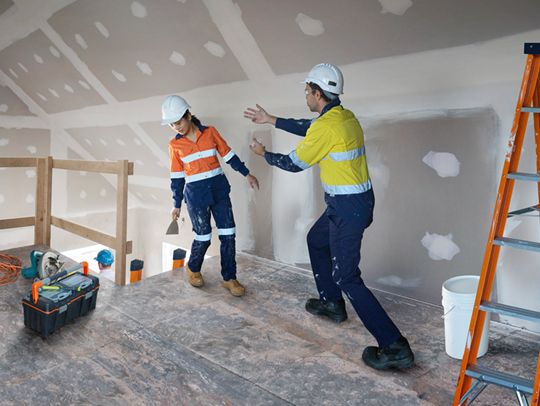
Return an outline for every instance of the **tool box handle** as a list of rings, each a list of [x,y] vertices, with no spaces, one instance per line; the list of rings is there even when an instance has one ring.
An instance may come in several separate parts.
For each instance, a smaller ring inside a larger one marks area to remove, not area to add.
[[[35,282],[32,286],[32,298],[34,303],[37,303],[39,296],[39,289],[44,285],[50,284],[53,281],[76,272],[78,269],[83,268],[85,275],[88,275],[88,262],[83,262],[76,265],[66,270],[64,270],[48,278],[46,278],[40,281]]]

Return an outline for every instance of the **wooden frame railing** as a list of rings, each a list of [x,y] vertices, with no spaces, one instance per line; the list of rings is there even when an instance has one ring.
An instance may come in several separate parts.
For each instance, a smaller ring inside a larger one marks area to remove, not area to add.
[[[55,159],[51,156],[44,158],[0,158],[0,167],[36,167],[36,182],[35,217],[25,217],[0,220],[0,230],[5,229],[34,226],[34,244],[44,244],[51,247],[51,225],[111,248],[116,251],[115,282],[119,285],[124,285],[126,278],[126,256],[132,253],[132,241],[127,241],[127,214],[128,192],[128,176],[133,174],[133,163],[126,160],[120,160],[116,162]],[[52,175],[53,169],[60,169],[104,173],[117,175],[116,236],[111,235],[53,216],[51,212],[52,194]]]

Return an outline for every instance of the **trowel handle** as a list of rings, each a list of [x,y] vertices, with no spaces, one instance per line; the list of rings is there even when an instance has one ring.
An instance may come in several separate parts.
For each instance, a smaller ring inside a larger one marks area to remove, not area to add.
[[[79,269],[83,268],[83,264],[78,264],[70,268],[60,272],[48,278],[46,278],[40,281],[35,282],[32,286],[32,297],[35,304],[39,297],[39,288],[50,283],[55,280],[65,276],[73,273]]]

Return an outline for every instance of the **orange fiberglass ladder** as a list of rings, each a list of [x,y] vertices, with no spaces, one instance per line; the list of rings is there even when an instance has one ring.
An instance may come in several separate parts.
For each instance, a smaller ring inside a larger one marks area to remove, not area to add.
[[[476,365],[477,355],[481,339],[484,322],[488,312],[495,313],[531,321],[540,322],[540,312],[515,307],[489,301],[493,285],[500,247],[509,247],[540,252],[540,243],[509,238],[503,236],[507,217],[540,210],[538,205],[508,213],[513,187],[515,181],[531,181],[536,184],[540,199],[540,126],[540,90],[539,86],[540,56],[540,43],[525,43],[525,50],[527,60],[501,179],[480,279],[469,330],[467,344],[464,354],[454,399],[454,406],[470,405],[489,384],[497,385],[514,391],[521,406],[528,405],[526,395],[532,395],[532,406],[539,406],[540,374],[540,357],[537,363],[536,375],[534,381]],[[536,148],[536,174],[521,173],[517,171],[527,124],[530,113],[533,113]]]

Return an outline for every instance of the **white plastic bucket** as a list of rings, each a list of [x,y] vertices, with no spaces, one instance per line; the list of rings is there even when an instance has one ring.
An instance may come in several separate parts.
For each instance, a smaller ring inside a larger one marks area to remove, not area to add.
[[[446,353],[451,357],[457,359],[462,359],[464,352],[471,320],[473,308],[479,281],[479,276],[469,275],[452,278],[444,282],[442,286],[442,303],[444,310],[445,344]],[[489,314],[487,314],[485,320],[484,326],[477,356],[481,357],[487,352],[489,341],[489,331],[490,321]]]

